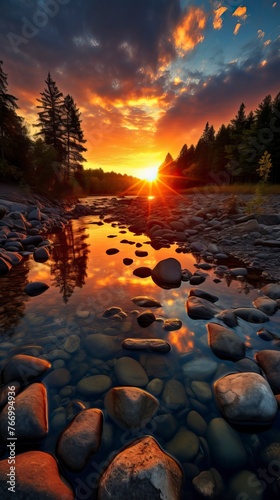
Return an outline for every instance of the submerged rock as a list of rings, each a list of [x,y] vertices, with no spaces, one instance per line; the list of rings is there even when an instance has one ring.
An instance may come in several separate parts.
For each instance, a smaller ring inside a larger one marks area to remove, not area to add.
[[[222,325],[214,323],[207,323],[208,338],[208,342],[211,349],[216,356],[224,359],[237,360],[242,359],[245,355],[245,345],[235,332],[232,331]]]
[[[93,375],[82,379],[77,383],[76,389],[79,393],[88,398],[97,396],[107,391],[112,385],[112,380],[108,375],[100,374],[98,375]]]
[[[106,395],[104,400],[105,408],[113,421],[122,429],[137,429],[144,428],[148,423],[156,412],[159,406],[158,400],[153,396],[147,392],[139,388],[133,387],[116,387],[109,390]]]
[[[84,345],[85,343],[85,349],[89,351],[90,354],[96,358],[101,359],[106,359],[113,358],[116,353],[121,347],[121,343],[120,339],[115,337],[109,336],[105,334],[91,334],[85,338]]]
[[[158,352],[169,352],[171,348],[169,343],[163,340],[159,339],[141,339],[127,338],[122,342],[122,346],[124,349],[133,350],[141,350],[151,352],[151,351]]]
[[[182,368],[184,375],[188,377],[192,380],[204,381],[212,377],[216,371],[218,366],[217,362],[206,357],[202,356],[196,359],[191,360],[184,364]]]
[[[209,470],[205,470],[201,472],[195,477],[193,478],[192,483],[196,492],[198,493],[201,498],[209,499],[209,500],[213,499],[220,498],[222,492],[224,488],[223,481],[219,473],[216,469],[212,468]]]
[[[79,471],[83,469],[91,455],[97,452],[100,445],[101,439],[103,416],[102,412],[100,410],[90,408],[79,413],[74,418],[69,425],[63,432],[58,440],[57,449],[57,456],[68,468],[74,471]]]
[[[234,311],[235,315],[248,322],[253,323],[261,323],[269,321],[269,317],[261,311],[260,310],[248,307],[243,307],[245,308],[240,308],[234,309]]]
[[[181,426],[178,431],[170,441],[166,445],[165,449],[179,460],[183,462],[188,462],[193,460],[197,454],[199,450],[199,446],[200,446],[198,437],[193,432],[188,430],[183,426]]]
[[[207,441],[212,455],[217,465],[230,471],[243,468],[247,463],[247,454],[239,434],[222,418],[214,418],[209,423],[207,431]]]
[[[220,310],[220,309],[211,302],[202,298],[194,296],[190,296],[186,302],[186,307],[188,315],[192,318],[203,319],[210,319],[214,317]]]
[[[237,317],[236,316],[233,309],[225,309],[215,316],[215,317],[221,321],[222,321],[228,326],[232,328],[238,325]]]
[[[212,294],[201,289],[193,288],[192,288],[188,291],[188,295],[189,297],[193,296],[198,297],[204,299],[213,303],[217,302],[219,299],[219,297]]]
[[[149,379],[144,369],[140,363],[134,359],[130,357],[122,357],[116,361],[114,369],[118,382],[122,385],[126,385],[138,387],[142,387],[146,386],[149,381]]]
[[[250,372],[234,374],[227,375],[215,382],[214,388],[218,404],[224,416],[230,423],[237,424],[259,424],[266,425],[271,423],[274,419],[278,409],[278,405],[267,381],[259,374]]]
[[[280,351],[270,350],[262,350],[255,355],[256,360],[259,365],[264,372],[270,385],[272,389],[275,394],[280,394]]]
[[[74,500],[75,496],[73,491],[70,486],[66,484],[65,480],[61,479],[56,461],[54,457],[48,453],[37,451],[30,451],[16,455],[16,471],[15,498],[18,500],[36,499],[45,500]],[[11,472],[10,466],[8,459],[0,460],[0,495],[2,500],[10,500],[12,495],[11,491],[8,491],[7,474]]]
[[[145,436],[133,442],[116,456],[112,461],[101,477],[98,493],[98,500],[122,500],[125,498],[140,500],[144,499],[179,500],[181,495],[182,477],[182,472],[178,464],[160,448],[155,439],[149,436]]]

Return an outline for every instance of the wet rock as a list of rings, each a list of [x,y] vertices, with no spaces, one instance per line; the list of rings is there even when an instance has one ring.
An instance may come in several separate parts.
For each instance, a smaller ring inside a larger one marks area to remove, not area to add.
[[[64,349],[66,352],[71,354],[77,352],[80,348],[80,337],[77,335],[71,335],[65,340],[64,345]]]
[[[163,321],[163,329],[167,331],[174,331],[179,330],[182,326],[182,322],[180,319],[176,318],[170,318]]]
[[[261,288],[260,291],[265,295],[274,300],[280,299],[280,284],[270,283]]]
[[[1,374],[1,381],[3,385],[11,381],[16,380],[24,384],[26,384],[32,380],[44,374],[48,370],[50,369],[51,365],[48,361],[32,356],[21,354],[17,354],[9,359],[4,365]]]
[[[206,249],[205,245],[199,242],[193,242],[190,244],[190,248],[192,252],[196,253],[200,253],[206,250]]]
[[[105,471],[101,477],[98,493],[98,500],[122,500],[125,498],[145,499],[180,500],[182,481],[182,472],[175,460],[163,452],[155,440],[151,436],[147,436],[133,442],[116,456]]]
[[[156,284],[162,285],[164,287],[165,284],[168,287],[178,287],[181,282],[181,267],[180,262],[176,259],[172,258],[168,258],[161,261],[157,263],[157,264],[152,271],[151,275]]]
[[[248,274],[248,272],[246,268],[241,268],[242,267],[238,268],[233,268],[229,270],[229,274],[233,276],[247,276]]]
[[[193,380],[204,381],[212,377],[216,371],[218,366],[217,362],[201,355],[200,358],[195,359],[189,361],[182,366],[183,374],[187,377]]]
[[[71,377],[70,373],[67,369],[63,368],[59,368],[55,370],[54,370],[47,375],[44,379],[44,384],[48,387],[61,388],[69,384]]]
[[[149,392],[156,397],[160,395],[163,389],[164,385],[164,381],[158,378],[154,378],[147,384],[146,389]]]
[[[25,289],[24,289],[27,294],[28,295],[33,297],[41,294],[46,291],[49,287],[50,286],[45,283],[41,282],[33,282],[26,285]]]
[[[270,385],[272,389],[275,394],[280,394],[280,351],[268,350],[262,350],[255,355],[256,360],[259,365],[264,372]]]
[[[230,423],[237,424],[261,424],[266,425],[270,423],[274,420],[278,408],[277,403],[269,385],[263,377],[257,373],[247,372],[227,375],[215,382],[214,388],[218,404],[224,416]]]
[[[19,454],[16,456],[16,475],[15,496],[17,500],[37,499],[44,500],[74,500],[75,496],[70,486],[66,485],[65,481],[61,479],[56,461],[54,457],[48,453],[37,451],[31,451]],[[8,491],[7,474],[11,472],[10,466],[8,459],[0,460],[0,494],[2,500],[10,500],[13,491]]]
[[[266,466],[270,466],[277,465],[277,469],[275,470],[274,468],[274,474],[278,476],[279,478],[280,474],[279,468],[280,458],[280,443],[278,442],[272,442],[272,443],[265,447],[261,452],[261,459],[264,465]]]
[[[251,372],[261,374],[261,370],[257,363],[253,360],[248,358],[244,358],[236,362],[235,363],[235,369],[239,372]]]
[[[111,249],[107,249],[106,252],[107,255],[113,255],[119,253],[119,249],[115,248],[109,248]]]
[[[214,323],[207,323],[208,338],[208,342],[211,349],[214,354],[218,357],[224,359],[237,360],[242,359],[245,355],[245,345],[239,337],[232,331],[222,325]]]
[[[205,436],[206,434],[207,428],[207,424],[203,417],[197,412],[197,411],[193,410],[188,413],[187,420],[187,424],[190,430],[192,431],[196,434],[200,436]]]
[[[276,339],[278,340],[280,339],[278,336],[264,328],[259,329],[257,332],[258,337],[262,339],[262,340],[269,341]]]
[[[106,359],[113,358],[118,350],[119,350],[121,346],[121,342],[119,338],[114,337],[103,334],[92,334],[87,336],[84,342],[86,350],[93,356],[99,359]]]
[[[193,478],[192,483],[196,492],[198,493],[201,498],[210,499],[215,499],[220,497],[223,491],[224,487],[222,479],[219,473],[216,469],[211,468],[210,470],[200,472],[197,476]]]
[[[148,256],[148,252],[143,250],[136,250],[135,253],[136,256],[139,257],[144,257]]]
[[[201,289],[193,288],[192,288],[188,291],[188,295],[189,297],[193,296],[198,297],[213,303],[217,302],[219,299],[220,298],[216,296]]]
[[[247,455],[239,434],[222,418],[214,418],[209,423],[207,431],[207,441],[212,455],[218,466],[230,470],[240,469],[246,466],[247,462]]]
[[[243,307],[245,308],[240,308],[234,309],[234,312],[237,317],[239,317],[244,320],[251,323],[261,323],[269,321],[269,317],[261,311],[260,310],[248,307]]]
[[[153,396],[147,392],[137,387],[116,387],[109,390],[106,395],[104,400],[105,408],[113,421],[122,429],[135,429],[144,428],[148,423],[156,412],[159,406],[158,400]]]
[[[210,402],[213,396],[212,394],[212,390],[210,386],[207,382],[193,380],[191,383],[191,389],[195,395],[202,403],[206,403]]]
[[[221,321],[222,321],[228,326],[231,328],[232,328],[238,325],[237,317],[236,316],[233,309],[225,309],[215,316],[215,317]]]
[[[103,415],[100,410],[91,408],[80,412],[71,422],[69,426],[64,430],[59,439],[57,446],[57,456],[68,468],[74,471],[79,471],[83,469],[92,454],[96,453],[100,445],[101,439]]]
[[[115,374],[118,381],[120,385],[126,385],[138,387],[142,387],[146,386],[149,381],[147,374],[142,366],[139,362],[134,359],[130,357],[122,357],[116,361],[114,368]]]
[[[133,271],[133,275],[134,275],[141,278],[146,278],[151,276],[151,269],[147,267],[139,267]],[[146,307],[150,307],[152,306],[148,306]]]
[[[174,456],[182,462],[187,462],[193,460],[197,454],[199,450],[199,440],[197,436],[193,432],[188,430],[183,426],[181,426],[178,431],[170,441],[168,441],[165,447],[166,451]]]
[[[43,247],[36,249],[34,253],[34,259],[36,262],[40,262],[43,263],[47,261],[50,257],[50,254],[47,248],[46,247]]]
[[[192,274],[189,270],[184,268],[184,269],[181,270],[181,280],[184,281],[189,281],[192,276]]]
[[[123,261],[124,265],[129,266],[133,263],[133,259],[129,258],[124,258]]]
[[[190,279],[190,281],[189,279],[191,285],[199,285],[203,283],[206,279],[205,277],[196,275],[193,275]]]
[[[192,318],[203,319],[209,319],[213,318],[216,314],[220,312],[220,309],[212,303],[207,300],[194,296],[192,296],[187,299],[186,303],[186,307],[188,315]]]
[[[160,339],[141,339],[127,338],[122,342],[122,346],[124,349],[133,350],[140,350],[150,352],[169,352],[171,348],[169,343]]]
[[[175,420],[174,416],[169,413],[163,413],[165,414],[156,415],[153,419],[153,426],[155,426],[155,432],[158,436],[162,437],[167,440],[170,440],[174,435],[178,428],[178,424],[176,418]]]
[[[16,418],[16,436],[19,441],[38,441],[42,439],[46,436],[48,430],[47,409],[47,395],[45,387],[39,383],[34,383],[27,387],[26,389],[16,396],[15,400]],[[9,405],[6,405],[0,415],[0,436],[2,441],[6,441],[9,436],[7,422],[9,409]]]
[[[253,305],[258,309],[264,313],[269,316],[273,315],[278,309],[278,306],[276,301],[268,297],[259,297],[253,301]]]
[[[105,392],[112,387],[112,381],[110,377],[106,375],[101,374],[99,375],[93,375],[82,379],[77,383],[76,389],[79,393],[88,398],[97,396]]]
[[[122,310],[121,308],[116,306],[112,306],[104,311],[103,316],[104,317],[112,317],[117,314],[118,314],[123,311]]]
[[[12,264],[10,263],[2,257],[0,255],[0,276],[4,275],[8,273],[12,267]]]
[[[140,327],[145,328],[149,327],[156,319],[156,318],[153,312],[151,311],[147,311],[138,315],[136,319]]]
[[[186,406],[187,402],[187,398],[185,389],[181,382],[178,381],[173,379],[167,381],[164,388],[162,396],[163,403],[168,407],[175,410]]]
[[[142,307],[157,308],[162,307],[161,303],[155,299],[151,297],[145,296],[137,296],[132,299],[132,300],[137,306]]]
[[[250,470],[242,470],[232,477],[229,482],[228,487],[229,500],[236,500],[240,498],[248,499],[253,500],[263,500],[264,482],[260,480],[258,476]]]

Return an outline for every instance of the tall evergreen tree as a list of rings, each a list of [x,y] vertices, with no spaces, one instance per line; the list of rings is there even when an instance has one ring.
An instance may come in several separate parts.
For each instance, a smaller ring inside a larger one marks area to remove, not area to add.
[[[62,117],[64,104],[63,95],[58,89],[49,72],[47,79],[45,82],[47,86],[41,94],[42,98],[36,100],[41,104],[36,107],[43,111],[38,112],[39,117],[38,119],[39,123],[35,125],[41,128],[37,135],[42,135],[47,145],[53,146],[57,154],[57,161],[62,162],[65,158],[65,148],[63,142],[63,134]]]
[[[82,145],[86,142],[81,126],[81,114],[74,101],[70,95],[67,95],[64,100],[64,112],[62,117],[62,121],[64,130],[64,143],[66,151],[66,179],[69,180],[71,171],[76,172],[83,162],[87,160],[81,154],[88,150]]]
[[[0,139],[1,155],[2,159],[6,158],[6,150],[9,145],[9,141],[18,130],[20,124],[20,120],[15,111],[18,107],[16,97],[8,93],[8,85],[7,74],[4,72],[2,66],[4,62],[0,61]]]

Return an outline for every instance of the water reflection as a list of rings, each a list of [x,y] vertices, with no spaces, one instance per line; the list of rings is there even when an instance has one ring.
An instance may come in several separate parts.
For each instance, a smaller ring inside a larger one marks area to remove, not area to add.
[[[0,294],[0,333],[3,334],[5,333],[9,335],[13,333],[13,329],[24,316],[25,308],[25,304],[28,299],[28,297],[24,291],[25,286],[28,284],[28,279],[29,267],[26,261],[11,269],[10,274],[0,277],[0,285],[1,289]]]

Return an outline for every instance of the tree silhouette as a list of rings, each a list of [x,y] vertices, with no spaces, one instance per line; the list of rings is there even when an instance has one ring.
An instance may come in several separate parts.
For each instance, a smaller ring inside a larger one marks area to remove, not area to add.
[[[84,138],[83,132],[81,128],[81,120],[80,118],[81,114],[74,101],[70,95],[67,95],[64,100],[64,105],[62,121],[64,132],[64,142],[66,150],[66,180],[69,180],[71,171],[78,171],[81,163],[86,161],[82,154],[86,149],[83,145],[86,141]]]

